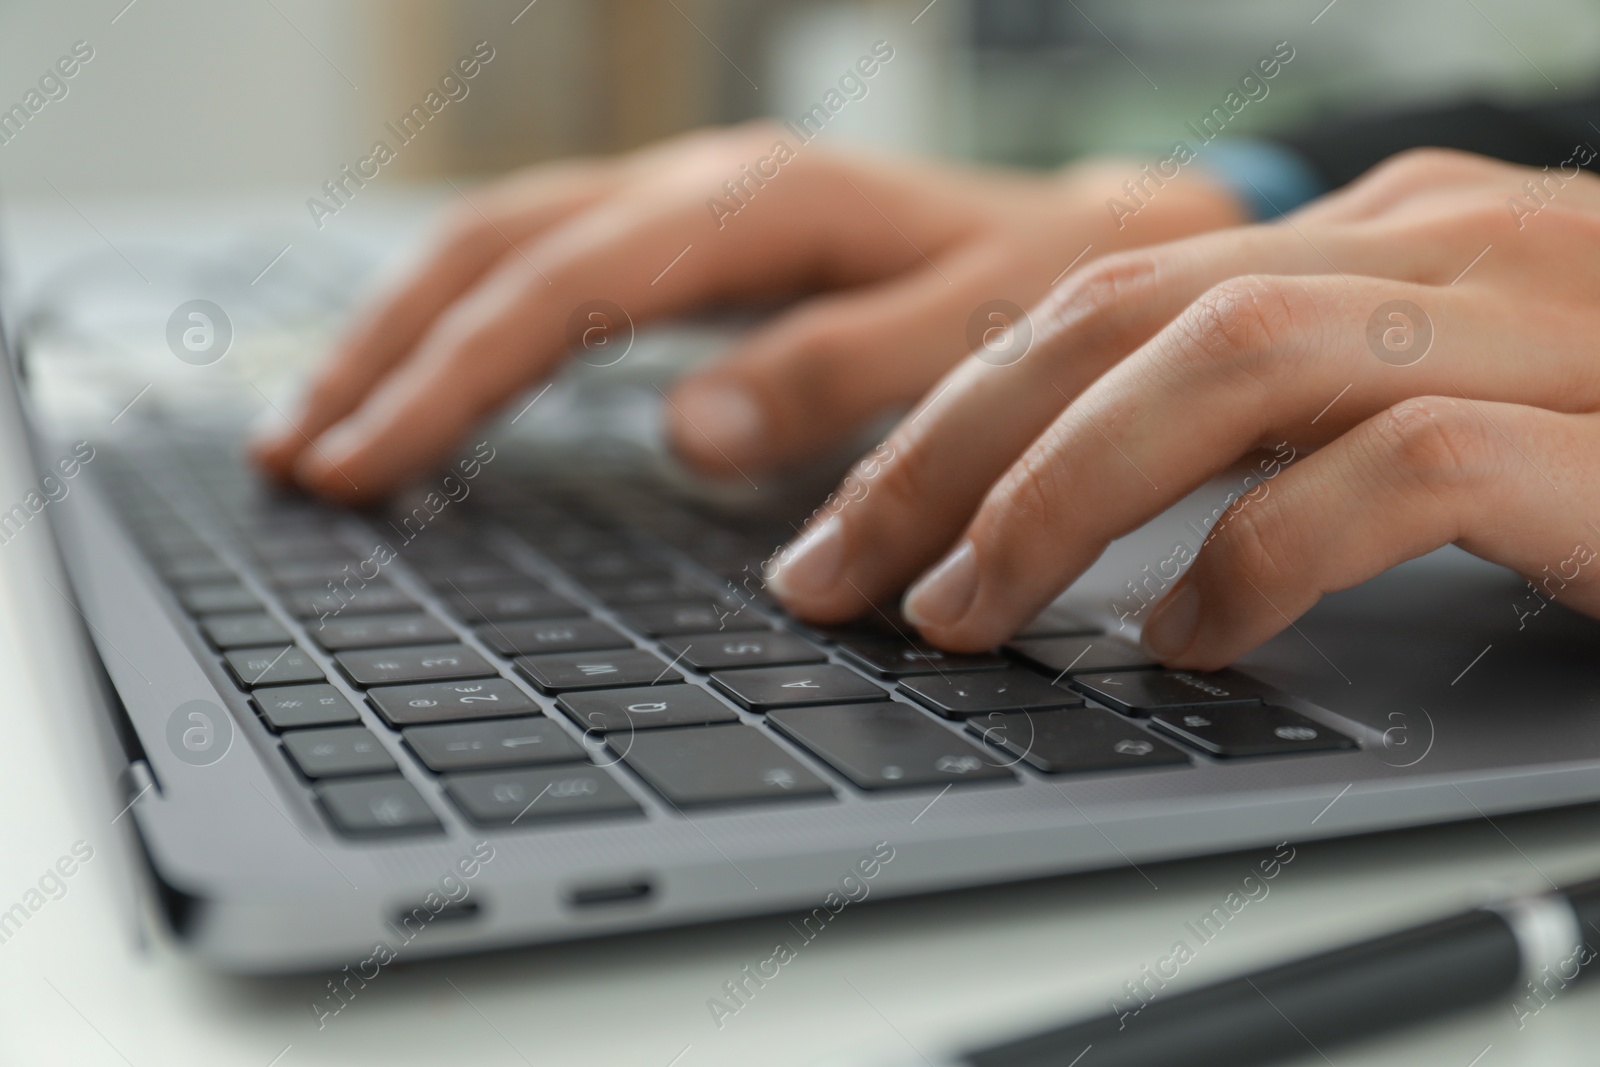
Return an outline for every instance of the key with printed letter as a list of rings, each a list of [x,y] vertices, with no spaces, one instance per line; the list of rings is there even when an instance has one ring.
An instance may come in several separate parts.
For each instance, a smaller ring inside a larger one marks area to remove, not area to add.
[[[545,655],[521,657],[514,661],[518,671],[544,693],[559,693],[571,690],[650,685],[681,681],[682,675],[650,652],[631,648],[608,652]]]
[[[1160,664],[1138,646],[1121,638],[1108,636],[1087,637],[1057,637],[1014,640],[1006,646],[1007,650],[1054,674],[1072,675],[1097,671],[1113,671],[1158,668]]]
[[[624,623],[652,637],[663,637],[689,633],[763,631],[771,628],[769,623],[751,609],[729,606],[710,601],[651,605],[620,610],[617,614]]]
[[[399,727],[415,724],[532,715],[540,713],[537,704],[510,682],[502,678],[485,679],[374,688],[367,692],[368,701],[391,726]]]
[[[695,725],[738,721],[737,713],[700,688],[685,683],[655,686],[568,693],[559,698],[558,707],[587,732],[602,733],[636,729]]]
[[[706,633],[677,636],[661,642],[668,655],[694,669],[704,671],[734,668],[824,662],[826,656],[800,636],[774,631],[766,633]]]
[[[283,735],[282,740],[285,749],[301,772],[308,778],[340,777],[397,770],[396,764],[388,752],[371,732],[362,726],[340,726],[291,731]]]
[[[901,680],[900,690],[947,719],[988,712],[1083,706],[1083,699],[1074,692],[1051,685],[1049,681],[1029,671],[1014,668],[1005,670],[920,676]]]
[[[248,688],[260,686],[317,681],[322,681],[325,676],[321,668],[301,649],[294,646],[270,647],[231,650],[225,653],[226,664],[241,686]]]
[[[411,682],[494,676],[497,672],[479,653],[463,645],[450,644],[340,652],[335,657],[342,669],[357,685],[371,686]]]
[[[1168,708],[1260,704],[1273,693],[1268,687],[1231,669],[1213,672],[1160,671],[1121,672],[1078,676],[1072,680],[1073,687],[1098,701],[1127,714],[1142,715]]]
[[[712,685],[750,711],[761,712],[780,707],[885,700],[888,695],[883,689],[843,667],[831,664],[819,664],[814,666],[793,666],[722,672],[711,676]]]
[[[580,652],[633,647],[633,641],[614,628],[598,620],[587,618],[569,618],[544,621],[498,622],[484,623],[475,628],[476,635],[498,653],[507,657],[562,652]]]
[[[499,589],[454,591],[446,598],[454,611],[465,619],[473,621],[503,621],[570,617],[582,611],[573,601],[542,586],[530,584],[521,584]]]
[[[456,636],[449,628],[433,617],[418,613],[374,614],[329,619],[320,624],[312,623],[307,626],[314,640],[328,651],[338,651],[397,645],[431,643],[451,640]]]
[[[839,648],[853,661],[880,676],[894,678],[951,671],[967,671],[999,669],[1009,665],[1005,658],[993,653],[958,654],[946,652],[924,643],[893,640],[854,640],[839,643]]]
[[[358,722],[360,717],[348,700],[330,684],[262,687],[254,691],[251,698],[261,715],[274,730],[280,730]]]

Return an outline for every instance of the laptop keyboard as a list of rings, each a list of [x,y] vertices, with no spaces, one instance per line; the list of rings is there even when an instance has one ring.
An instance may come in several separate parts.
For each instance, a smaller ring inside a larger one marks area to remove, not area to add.
[[[1284,706],[1273,689],[1236,672],[1166,672],[1133,644],[1057,607],[1046,612],[1005,648],[982,654],[949,654],[920,641],[892,609],[841,627],[808,627],[782,613],[753,577],[785,530],[718,521],[643,490],[609,486],[593,495],[483,481],[473,502],[357,516],[259,486],[219,447],[166,443],[146,451],[103,451],[103,488],[212,659],[219,684],[236,686],[335,831],[352,837],[441,832],[443,806],[473,825],[534,829],[582,817],[642,817],[654,796],[660,818],[700,809],[776,803],[826,803],[908,789],[1003,786],[1022,778],[1122,772],[1176,773],[1213,760],[1256,759],[1355,748],[1353,739]]]

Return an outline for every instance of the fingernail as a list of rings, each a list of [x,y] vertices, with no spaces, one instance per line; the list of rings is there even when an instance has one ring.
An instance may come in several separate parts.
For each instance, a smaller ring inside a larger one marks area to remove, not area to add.
[[[830,591],[837,582],[843,569],[845,557],[842,521],[836,516],[831,516],[818,525],[809,530],[789,546],[779,552],[768,565],[768,586],[782,599],[822,595]]]
[[[1193,582],[1185,580],[1180,582],[1157,606],[1142,632],[1141,641],[1147,651],[1162,661],[1174,659],[1189,648],[1195,638],[1201,616],[1201,597]]]
[[[709,442],[713,449],[732,457],[745,457],[758,450],[764,439],[765,419],[761,408],[748,390],[726,382],[682,386],[674,399],[675,412],[681,423],[675,436],[692,448]]]
[[[927,625],[943,626],[955,623],[965,614],[975,597],[978,583],[978,572],[974,547],[970,540],[964,540],[961,545],[921,579],[905,596],[901,609],[907,620],[920,628]]]

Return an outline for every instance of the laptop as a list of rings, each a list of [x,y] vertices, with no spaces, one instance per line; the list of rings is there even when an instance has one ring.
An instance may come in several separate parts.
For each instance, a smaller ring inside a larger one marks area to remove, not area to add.
[[[0,382],[0,419],[28,426],[30,443],[0,458],[38,492],[0,512],[0,537],[53,537],[82,619],[83,672],[104,681],[95,716],[111,749],[124,816],[170,938],[212,968],[239,973],[303,972],[502,948],[770,913],[793,913],[799,930],[820,930],[849,903],[1251,849],[1600,800],[1600,624],[1564,609],[1557,591],[1447,548],[1334,596],[1227,672],[1166,672],[1138,649],[1138,620],[1217,519],[1219,504],[1262,478],[1234,471],[1110,548],[1089,573],[1003,649],[958,656],[924,645],[889,605],[844,627],[814,627],[787,615],[763,589],[761,564],[814,507],[822,481],[721,499],[647,464],[616,463],[601,449],[550,451],[513,440],[504,418],[415,488],[374,512],[347,512],[261,484],[243,460],[238,421],[193,402],[135,402],[111,419],[34,401],[41,368],[18,358],[15,329]]]

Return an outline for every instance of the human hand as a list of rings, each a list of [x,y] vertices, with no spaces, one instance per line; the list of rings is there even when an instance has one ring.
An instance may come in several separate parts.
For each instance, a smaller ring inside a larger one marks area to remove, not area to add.
[[[799,142],[786,129],[759,125],[697,133],[620,158],[534,168],[472,196],[447,222],[442,238],[420,266],[367,311],[316,378],[294,423],[256,442],[255,459],[278,478],[351,503],[379,497],[442,456],[479,420],[555,369],[569,351],[569,321],[580,306],[601,299],[619,306],[637,323],[723,302],[814,294],[749,336],[729,356],[680,383],[669,396],[666,425],[674,447],[689,463],[712,474],[755,473],[818,453],[885,412],[906,406],[969,351],[967,321],[976,306],[993,299],[1032,305],[1073,260],[1238,223],[1241,212],[1226,192],[1197,175],[1171,187],[1121,228],[1105,204],[1128,175],[1124,167],[1077,167],[1058,175],[1028,176],[847,155]],[[727,182],[743,183],[740,196],[730,197]]]
[[[1032,314],[1035,341],[1024,359],[1004,367],[971,357],[953,370],[856,475],[855,501],[819,517],[768,566],[772,589],[803,618],[841,621],[907,586],[903,612],[931,642],[955,650],[982,650],[1003,641],[1084,571],[1113,539],[1135,529],[1254,449],[1286,442],[1308,456],[1232,507],[1144,625],[1144,643],[1169,666],[1218,668],[1283,629],[1327,592],[1348,587],[1448,542],[1531,576],[1554,570],[1570,606],[1600,615],[1600,581],[1578,574],[1600,533],[1600,364],[1593,347],[1600,330],[1600,180],[1588,174],[1549,175],[1454,152],[1409,152],[1285,220],[1108,257],[1067,279]]]

